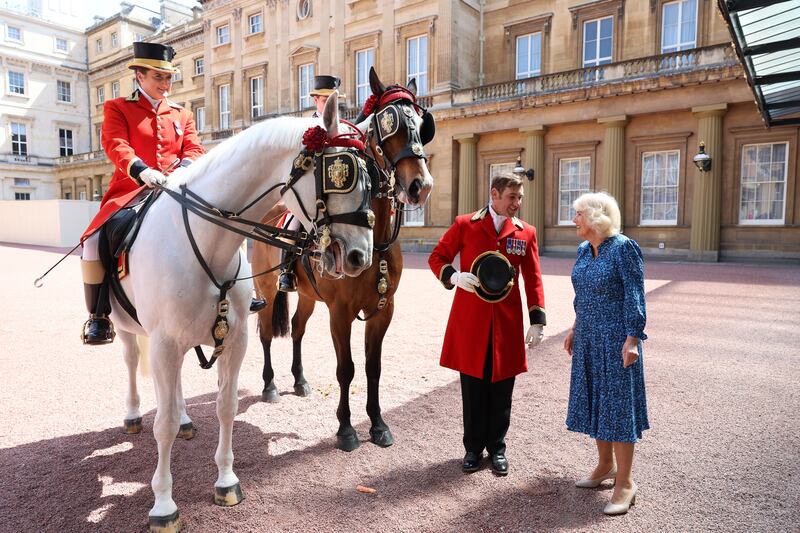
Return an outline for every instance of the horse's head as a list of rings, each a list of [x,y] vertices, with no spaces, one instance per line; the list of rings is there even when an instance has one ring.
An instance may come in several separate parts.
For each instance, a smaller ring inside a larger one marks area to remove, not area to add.
[[[337,142],[339,130],[338,98],[335,92],[328,98],[323,114],[324,131],[320,128],[311,129],[304,137],[306,147],[295,160],[292,171],[292,179],[286,188],[295,190],[295,194],[283,194],[286,205],[300,220],[306,229],[314,232],[317,248],[320,253],[323,271],[335,277],[356,276],[371,266],[373,243],[373,227],[375,218],[370,208],[370,179],[364,161],[356,155],[357,149],[337,146],[348,142]],[[314,205],[304,203],[301,198],[316,198]],[[298,178],[309,175],[307,179]]]
[[[385,87],[372,67],[369,76],[373,95],[358,122],[367,125],[368,144],[380,168],[390,175],[393,173],[400,190],[398,197],[403,203],[418,205],[425,203],[433,186],[433,179],[429,172],[423,146],[433,139],[435,132],[434,118],[428,111],[416,104],[416,82],[412,79],[407,88],[396,84]]]

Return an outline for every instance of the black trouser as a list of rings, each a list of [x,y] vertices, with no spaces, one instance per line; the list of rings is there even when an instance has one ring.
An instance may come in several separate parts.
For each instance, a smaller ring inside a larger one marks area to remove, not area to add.
[[[491,383],[492,369],[492,336],[490,332],[489,342],[484,367],[483,380],[461,373],[461,383],[464,431],[463,443],[467,452],[474,452],[480,454],[485,448],[490,454],[505,453],[506,446],[504,439],[510,424],[512,397],[515,378],[513,377],[495,383]]]

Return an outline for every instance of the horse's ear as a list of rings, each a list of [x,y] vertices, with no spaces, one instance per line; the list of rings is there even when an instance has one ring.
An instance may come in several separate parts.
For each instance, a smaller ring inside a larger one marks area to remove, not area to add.
[[[323,112],[323,123],[328,133],[329,138],[338,135],[339,120],[338,107],[338,94],[335,90],[327,99]]]
[[[408,82],[407,88],[415,97],[417,93],[417,86],[415,78],[413,78]]]
[[[379,79],[374,67],[370,67],[369,77],[370,85],[372,92],[375,96],[379,97],[385,92],[386,88]]]

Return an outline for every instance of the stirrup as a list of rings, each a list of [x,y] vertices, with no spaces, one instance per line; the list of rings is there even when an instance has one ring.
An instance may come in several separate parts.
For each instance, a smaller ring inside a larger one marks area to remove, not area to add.
[[[91,314],[88,320],[84,323],[80,337],[83,343],[83,344],[94,345],[98,345],[112,343],[116,335],[113,323],[111,321],[106,315],[101,315]],[[106,321],[107,327],[99,332],[96,331],[92,334],[97,338],[90,338],[88,328],[97,321]]]
[[[278,290],[282,292],[296,292],[297,288],[296,283],[296,276],[294,272],[287,271],[283,271],[279,276],[277,286]]]

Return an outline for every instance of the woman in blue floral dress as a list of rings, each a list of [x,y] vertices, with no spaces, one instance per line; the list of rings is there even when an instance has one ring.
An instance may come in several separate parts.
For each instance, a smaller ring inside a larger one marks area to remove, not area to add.
[[[597,442],[598,464],[590,476],[575,483],[580,488],[595,488],[607,479],[615,479],[615,488],[610,502],[604,509],[605,514],[624,514],[635,501],[637,487],[631,476],[634,448],[648,425],[641,346],[646,337],[644,330],[646,320],[643,263],[642,254],[636,242],[619,233],[621,217],[616,200],[606,193],[586,193],[574,202],[577,235],[585,240],[578,248],[577,259],[572,272],[572,281],[575,293],[574,307],[576,319],[564,342],[564,348],[573,357],[568,411],[566,423],[569,430],[587,434]]]

